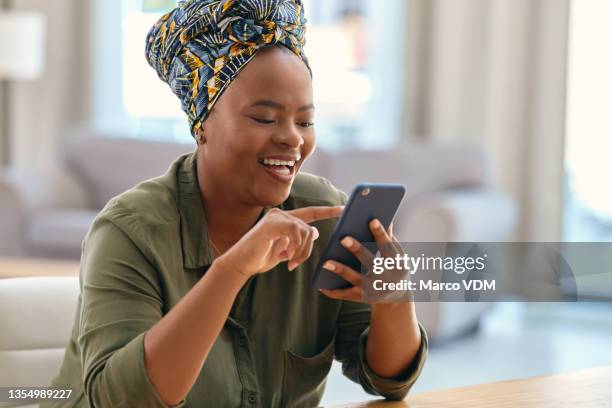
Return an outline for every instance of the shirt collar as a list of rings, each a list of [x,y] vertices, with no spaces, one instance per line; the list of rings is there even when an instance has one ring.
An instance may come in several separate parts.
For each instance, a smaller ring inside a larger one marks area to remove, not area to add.
[[[179,166],[177,175],[178,185],[178,203],[180,218],[180,228],[182,244],[183,266],[189,269],[200,269],[211,265],[215,257],[209,239],[205,212],[198,181],[196,159],[197,150],[187,155]],[[258,221],[273,207],[266,206],[258,219]],[[276,208],[283,208],[283,204],[279,204]]]

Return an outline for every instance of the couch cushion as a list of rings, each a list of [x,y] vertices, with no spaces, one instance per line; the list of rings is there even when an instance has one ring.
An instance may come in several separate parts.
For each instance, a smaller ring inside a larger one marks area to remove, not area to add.
[[[404,144],[388,150],[360,150],[354,149],[329,152],[318,149],[304,166],[305,170],[330,179],[335,186],[349,194],[356,184],[364,182],[376,182],[399,183],[407,187],[406,198],[410,198],[424,194],[445,189],[481,186],[487,184],[488,164],[481,149],[459,145]]]
[[[0,352],[9,351],[55,348],[62,348],[68,345],[72,325],[75,315],[79,292],[79,277],[35,277],[0,279]]]
[[[66,140],[62,150],[64,163],[69,167],[80,182],[88,197],[89,203],[92,207],[101,209],[112,197],[126,191],[140,182],[163,174],[175,158],[183,154],[195,150],[195,144],[187,144],[157,141],[142,139],[93,136],[86,137],[74,137]]]
[[[52,380],[59,372],[65,351],[68,344],[76,312],[79,292],[79,277],[29,277],[23,278],[0,279],[0,385],[8,387],[36,387],[49,386]],[[26,404],[26,407],[37,407],[39,404]],[[9,404],[14,407],[20,404]]]
[[[29,253],[38,256],[58,257],[65,258],[80,259],[80,254],[81,242],[85,235],[91,223],[97,214],[97,211],[85,209],[44,209],[33,212],[29,218],[26,233],[26,239]]]
[[[4,387],[43,387],[50,386],[53,378],[59,373],[65,352],[65,347],[59,348],[5,351],[0,351],[0,383]]]

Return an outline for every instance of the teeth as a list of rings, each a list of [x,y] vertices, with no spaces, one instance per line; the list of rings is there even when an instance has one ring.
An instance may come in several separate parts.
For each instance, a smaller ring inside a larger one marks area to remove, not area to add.
[[[273,159],[269,159],[265,158],[267,159],[263,159],[263,164],[267,165],[286,166],[291,166],[291,167],[295,165],[295,161],[288,161]]]
[[[274,171],[274,172],[281,175],[289,175],[291,174],[290,170],[286,167],[280,167],[272,170]]]

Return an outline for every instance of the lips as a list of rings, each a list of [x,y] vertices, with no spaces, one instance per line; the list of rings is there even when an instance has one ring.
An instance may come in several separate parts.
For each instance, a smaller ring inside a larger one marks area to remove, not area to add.
[[[300,156],[267,156],[258,160],[259,164],[272,176],[277,180],[285,183],[290,182],[295,174],[296,164],[300,161]]]

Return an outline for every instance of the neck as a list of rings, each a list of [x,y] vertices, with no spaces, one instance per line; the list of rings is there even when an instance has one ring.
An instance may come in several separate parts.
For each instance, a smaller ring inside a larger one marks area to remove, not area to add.
[[[263,206],[259,206],[249,205],[241,202],[226,189],[214,182],[212,178],[207,177],[207,172],[202,168],[198,161],[198,181],[204,207],[209,237],[220,252],[224,252],[228,249],[250,230],[257,220],[264,208]]]

